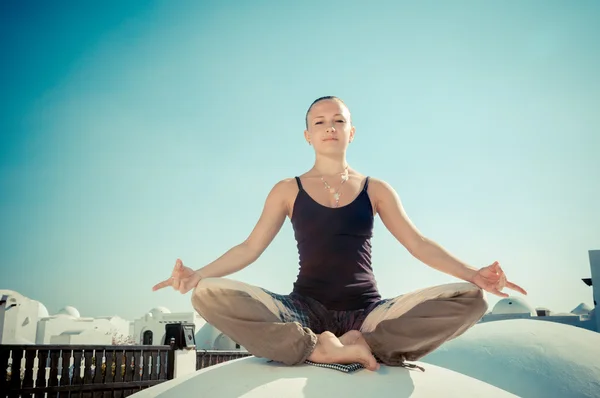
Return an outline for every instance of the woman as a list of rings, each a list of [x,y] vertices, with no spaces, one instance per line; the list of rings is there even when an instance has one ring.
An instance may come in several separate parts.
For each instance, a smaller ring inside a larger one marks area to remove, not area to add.
[[[342,363],[361,363],[366,369],[377,370],[380,362],[392,366],[419,359],[445,342],[462,334],[482,317],[488,307],[482,290],[504,297],[509,296],[501,291],[506,287],[527,294],[522,288],[508,281],[498,262],[477,270],[454,258],[441,247],[421,234],[408,218],[395,191],[384,181],[367,177],[349,167],[346,158],[347,147],[354,139],[355,131],[349,110],[340,98],[328,96],[317,99],[307,110],[305,140],[314,148],[316,159],[312,169],[298,177],[279,181],[268,195],[261,217],[247,239],[213,262],[195,271],[177,260],[170,278],[157,284],[154,290],[170,286],[184,294],[193,289],[192,303],[197,312],[211,324],[247,349],[253,355],[292,365],[308,362],[323,364]],[[391,299],[381,300],[371,266],[371,238],[375,214],[379,216],[386,227],[411,254],[427,265],[465,281],[427,288]],[[290,295],[279,295],[258,287],[224,278],[256,261],[280,230],[287,216],[291,221],[299,249],[300,271]]]

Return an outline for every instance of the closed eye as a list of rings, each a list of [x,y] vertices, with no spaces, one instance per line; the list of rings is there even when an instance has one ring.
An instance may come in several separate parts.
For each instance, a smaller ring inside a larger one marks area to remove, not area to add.
[[[338,120],[336,122],[346,123],[345,122],[344,120]],[[315,123],[315,125],[324,123],[320,121],[319,121]]]

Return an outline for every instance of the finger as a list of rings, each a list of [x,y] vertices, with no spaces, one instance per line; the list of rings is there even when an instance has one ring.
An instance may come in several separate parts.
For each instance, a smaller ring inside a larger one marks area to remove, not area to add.
[[[506,287],[519,292],[525,295],[527,295],[527,292],[521,287],[509,281],[506,282]]]
[[[481,277],[484,279],[485,283],[491,284],[495,284],[494,285],[498,283],[500,279],[500,277],[496,275],[491,275],[493,276],[487,276]]]
[[[500,265],[498,264],[496,267],[498,273],[502,275],[504,275],[504,271]]]
[[[510,296],[509,295],[500,291],[499,290],[494,288],[494,289],[489,290],[489,292],[496,295],[500,297],[506,298]]]
[[[171,277],[176,278],[179,276],[183,268],[183,265],[180,259],[177,259],[172,272]]]
[[[494,269],[497,274],[503,274],[504,272],[499,263],[499,262],[495,261],[497,262],[494,263],[495,265]]]
[[[499,264],[497,261],[492,264],[484,268],[484,271],[486,275],[490,275],[497,276],[501,273],[501,268],[499,268]]]
[[[173,278],[172,281],[172,287],[177,291],[178,291],[181,284],[181,280],[177,278]]]
[[[152,290],[155,291],[166,287],[170,285],[172,280],[171,278],[168,279],[163,281],[153,286]]]
[[[491,264],[482,268],[482,270],[490,272],[494,272],[495,267],[495,263]]]
[[[505,275],[502,273],[499,278],[497,285],[498,285],[498,290],[501,290],[505,288],[506,286],[507,279]]]

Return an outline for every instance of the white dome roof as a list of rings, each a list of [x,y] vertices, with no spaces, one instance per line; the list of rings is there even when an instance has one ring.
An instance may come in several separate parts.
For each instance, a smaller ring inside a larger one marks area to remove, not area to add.
[[[156,397],[167,398],[201,396],[209,396],[213,398],[235,397],[244,398],[280,397],[291,398],[318,397],[399,397],[424,398],[439,397],[450,398],[472,396],[491,398],[514,397],[512,394],[478,380],[432,365],[426,365],[426,372],[409,370],[404,368],[383,366],[377,371],[359,370],[351,375],[335,370],[308,365],[288,366],[276,363],[268,363],[266,358],[246,357],[205,368],[190,374],[181,376],[135,393],[130,397],[137,398]]]
[[[509,298],[504,298],[497,302],[490,314],[496,315],[509,314],[529,314],[535,317],[536,313],[534,308],[528,303],[524,299],[516,297],[507,297]]]
[[[49,317],[49,313],[47,309],[41,302],[34,300],[33,301],[33,302],[38,304],[38,319]]]
[[[494,385],[522,397],[587,397],[596,396],[600,371],[598,360],[600,356],[600,333],[573,326],[552,322],[533,319],[515,319],[481,323],[476,325],[461,336],[446,343],[421,361],[445,367]]]
[[[7,301],[6,306],[18,305],[22,303],[26,300],[26,297],[25,297],[19,293],[11,290],[4,289],[0,289],[0,298],[3,296],[7,296]]]
[[[160,314],[167,314],[171,313],[171,311],[165,307],[161,306],[157,307],[156,307],[151,310],[150,311],[150,315],[151,313],[153,317],[155,317]]]
[[[15,291],[6,289],[0,289],[0,297],[4,295],[15,298],[15,299],[20,300],[24,299],[25,297],[19,293]]]
[[[67,315],[71,316],[75,318],[79,318],[81,316],[80,315],[79,311],[75,308],[71,306],[67,306],[63,308],[56,314],[59,315]]]

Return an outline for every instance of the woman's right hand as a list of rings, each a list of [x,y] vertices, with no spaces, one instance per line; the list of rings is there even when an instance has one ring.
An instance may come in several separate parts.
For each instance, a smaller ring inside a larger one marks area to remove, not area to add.
[[[188,267],[183,265],[183,262],[178,258],[172,272],[171,277],[155,285],[152,289],[154,291],[170,286],[177,291],[184,294],[195,288],[201,278],[199,273]]]

